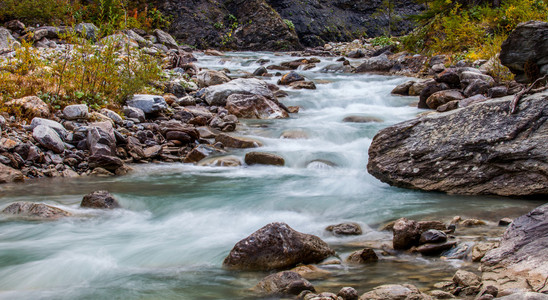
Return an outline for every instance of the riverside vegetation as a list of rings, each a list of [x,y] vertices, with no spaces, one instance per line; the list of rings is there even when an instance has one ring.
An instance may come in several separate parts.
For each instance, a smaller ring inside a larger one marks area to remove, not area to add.
[[[417,76],[394,87],[393,94],[419,97],[417,107],[436,111],[379,131],[369,149],[368,171],[383,181],[401,187],[461,194],[543,197],[548,193],[546,139],[547,94],[542,92],[548,70],[546,61],[547,23],[533,20],[547,20],[546,2],[524,0],[481,5],[434,1],[422,16],[423,25],[400,39],[387,36],[344,43],[333,42],[289,54],[296,59],[274,62],[262,58],[251,61],[258,66],[253,72],[200,68],[200,64],[212,58],[226,64],[231,56],[212,49],[202,52],[178,44],[170,34],[156,27],[170,27],[167,16],[136,1],[101,1],[90,4],[59,1],[38,11],[27,1],[0,3],[0,17],[7,21],[0,31],[0,91],[1,101],[0,182],[5,183],[33,178],[95,176],[102,178],[129,173],[141,163],[182,162],[204,167],[281,166],[288,164],[282,154],[262,151],[263,141],[243,136],[242,122],[298,118],[299,106],[286,106],[279,100],[297,91],[313,91],[324,82],[301,75],[308,70],[323,74],[371,74]],[[229,272],[250,271],[271,273],[245,293],[245,297],[297,297],[301,299],[493,299],[546,299],[546,204],[525,215],[491,221],[468,218],[410,220],[402,217],[380,227],[381,238],[334,247],[316,236],[302,233],[279,221],[267,225],[235,244],[222,263]],[[366,268],[410,256],[455,261],[468,264],[448,281],[436,278],[420,289],[410,284],[386,284],[360,292],[348,286],[335,290],[328,285],[314,287],[314,280],[329,278],[338,266],[360,265]],[[15,202],[2,209],[5,216],[55,221],[82,216],[81,212],[39,203]],[[85,209],[119,210],[122,206],[107,190],[87,194],[80,205]],[[345,222],[325,228],[338,239],[364,234],[363,224]],[[371,116],[349,115],[342,121],[351,124],[374,124],[384,121]],[[325,159],[307,162],[307,167],[334,168],[337,163]],[[306,139],[306,132],[292,131],[281,134],[284,139]],[[534,80],[533,95],[514,98]],[[295,32],[297,25],[288,18],[279,23]],[[518,99],[516,114],[509,114],[512,99]],[[47,22],[55,26],[26,26],[34,22]],[[352,253],[336,254],[345,246],[353,249]],[[238,46],[246,38],[240,37],[228,44]],[[240,160],[241,149],[253,149]],[[503,238],[497,238],[507,226]],[[238,22],[233,31],[244,25]]]

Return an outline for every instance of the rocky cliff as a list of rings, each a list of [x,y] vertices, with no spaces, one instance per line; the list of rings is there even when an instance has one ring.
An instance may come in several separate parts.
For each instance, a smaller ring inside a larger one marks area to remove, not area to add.
[[[369,151],[368,171],[382,181],[398,187],[462,194],[492,194],[508,196],[548,194],[548,147],[548,93],[541,93],[522,99],[517,114],[508,115],[508,107],[512,97],[506,97],[477,104],[445,113],[427,115],[389,127],[381,131],[375,136]]]
[[[388,28],[388,8],[382,0],[355,1],[345,0],[321,1],[247,0],[156,0],[155,5],[166,14],[172,16],[172,23],[169,31],[178,39],[187,44],[203,48],[213,47],[246,50],[296,50],[306,46],[319,46],[331,41],[347,41],[366,36],[372,37],[385,33]],[[423,10],[423,6],[407,0],[396,0],[391,2],[391,34],[399,34],[409,31],[413,25],[407,16],[414,15]]]

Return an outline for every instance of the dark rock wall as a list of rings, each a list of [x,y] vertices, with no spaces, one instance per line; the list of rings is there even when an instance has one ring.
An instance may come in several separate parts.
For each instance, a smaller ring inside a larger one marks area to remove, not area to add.
[[[388,27],[388,18],[382,0],[335,0],[331,1],[323,0],[302,1],[284,0],[266,0],[284,18],[292,21],[302,44],[309,47],[322,46],[327,42],[334,41],[350,41],[356,38],[378,36],[384,34]],[[407,16],[415,15],[424,10],[424,6],[411,1],[403,0],[392,0],[394,13],[392,35],[400,35],[411,30],[413,26],[413,22]]]
[[[382,0],[338,0],[330,1],[324,0],[300,1],[278,0],[156,0],[155,5],[166,14],[172,16],[172,23],[169,31],[179,40],[187,44],[202,48],[214,47],[219,48],[247,50],[297,50],[305,46],[320,46],[331,41],[348,41],[365,36],[371,37],[383,34],[388,27],[388,18]],[[392,34],[397,35],[407,32],[412,29],[413,23],[408,16],[417,14],[424,9],[423,5],[407,0],[392,0],[394,7]],[[287,25],[285,19],[294,23],[294,29]]]

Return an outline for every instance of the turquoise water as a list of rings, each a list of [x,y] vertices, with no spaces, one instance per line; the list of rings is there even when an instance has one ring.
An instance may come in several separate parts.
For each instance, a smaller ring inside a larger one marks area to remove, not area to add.
[[[290,96],[279,100],[288,105],[301,105],[301,112],[287,120],[264,121],[242,121],[238,133],[261,140],[265,146],[259,150],[281,154],[287,162],[285,167],[258,166],[229,168],[196,166],[187,164],[154,164],[134,166],[135,172],[127,176],[112,178],[48,179],[0,186],[0,210],[13,201],[31,201],[47,203],[73,212],[76,216],[51,222],[17,220],[0,217],[0,299],[229,299],[256,298],[249,290],[267,274],[259,272],[237,272],[222,270],[221,263],[235,243],[270,222],[285,222],[298,231],[318,235],[336,249],[341,258],[368,243],[378,245],[390,242],[390,234],[376,230],[380,224],[403,216],[447,220],[456,215],[475,217],[496,221],[501,217],[516,216],[538,206],[539,202],[497,197],[467,197],[392,188],[366,173],[367,151],[372,138],[379,129],[413,117],[422,112],[411,106],[416,98],[390,96],[392,87],[409,79],[372,75],[340,75],[319,73],[318,69],[330,61],[324,61],[317,69],[299,72],[317,83],[318,90],[288,91]],[[336,292],[343,286],[354,286],[361,293],[378,284],[410,282],[423,288],[452,275],[461,262],[405,256],[383,258],[379,263],[368,266],[331,265],[325,268],[332,273],[327,279],[312,281],[318,290]],[[200,57],[199,66],[217,69],[228,68],[238,77],[237,69],[252,72],[258,65],[252,62],[259,58],[267,58],[276,63],[296,58],[265,53],[233,53],[229,58]],[[107,189],[116,196],[123,208],[115,211],[99,211],[78,208],[83,195],[98,189]],[[359,222],[365,233],[357,237],[339,238],[330,235],[323,229],[328,225],[346,221]],[[353,115],[379,117],[383,123],[343,123],[342,118]],[[296,140],[279,138],[283,133],[292,130],[304,131],[309,138]],[[242,159],[248,149],[231,152]],[[312,162],[328,160],[333,167]]]

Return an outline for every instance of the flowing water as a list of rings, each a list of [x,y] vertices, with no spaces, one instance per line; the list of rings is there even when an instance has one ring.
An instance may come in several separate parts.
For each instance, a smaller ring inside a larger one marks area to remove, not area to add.
[[[365,75],[322,74],[319,69],[335,59],[323,59],[316,69],[298,72],[317,83],[317,90],[288,90],[289,96],[280,100],[287,105],[299,105],[302,112],[285,120],[261,121],[243,121],[238,132],[262,141],[265,146],[259,150],[281,154],[287,162],[284,167],[260,166],[224,167],[202,167],[186,164],[161,164],[135,165],[135,172],[128,176],[112,178],[46,179],[0,186],[0,209],[14,201],[34,201],[54,205],[75,213],[76,217],[47,222],[0,218],[0,299],[228,299],[255,298],[249,291],[267,273],[225,271],[220,264],[235,243],[270,222],[285,222],[298,231],[318,235],[336,249],[341,258],[364,245],[390,243],[390,234],[376,230],[380,224],[403,216],[447,220],[456,214],[496,221],[499,217],[516,216],[538,206],[538,202],[497,197],[465,197],[398,189],[382,183],[366,172],[367,151],[373,137],[380,128],[415,117],[420,111],[411,105],[417,98],[390,96],[391,89],[407,78]],[[379,263],[367,266],[330,265],[326,267],[332,275],[325,279],[312,281],[318,290],[336,292],[343,286],[353,286],[361,293],[376,285],[408,282],[423,288],[449,277],[462,262],[403,255],[382,259]],[[243,71],[251,72],[259,66],[255,61],[260,58],[270,59],[272,64],[296,58],[265,53],[233,53],[227,58],[201,56],[198,65],[213,69],[229,68],[236,77]],[[82,196],[97,189],[107,189],[117,197],[124,209],[100,211],[78,208]],[[359,222],[365,230],[362,236],[341,238],[329,235],[324,227],[345,221]],[[344,123],[342,118],[355,115],[379,118],[383,122],[363,123]],[[281,139],[281,134],[294,130],[306,135],[307,139]],[[230,153],[242,158],[249,149]],[[274,83],[279,77],[269,79]]]

